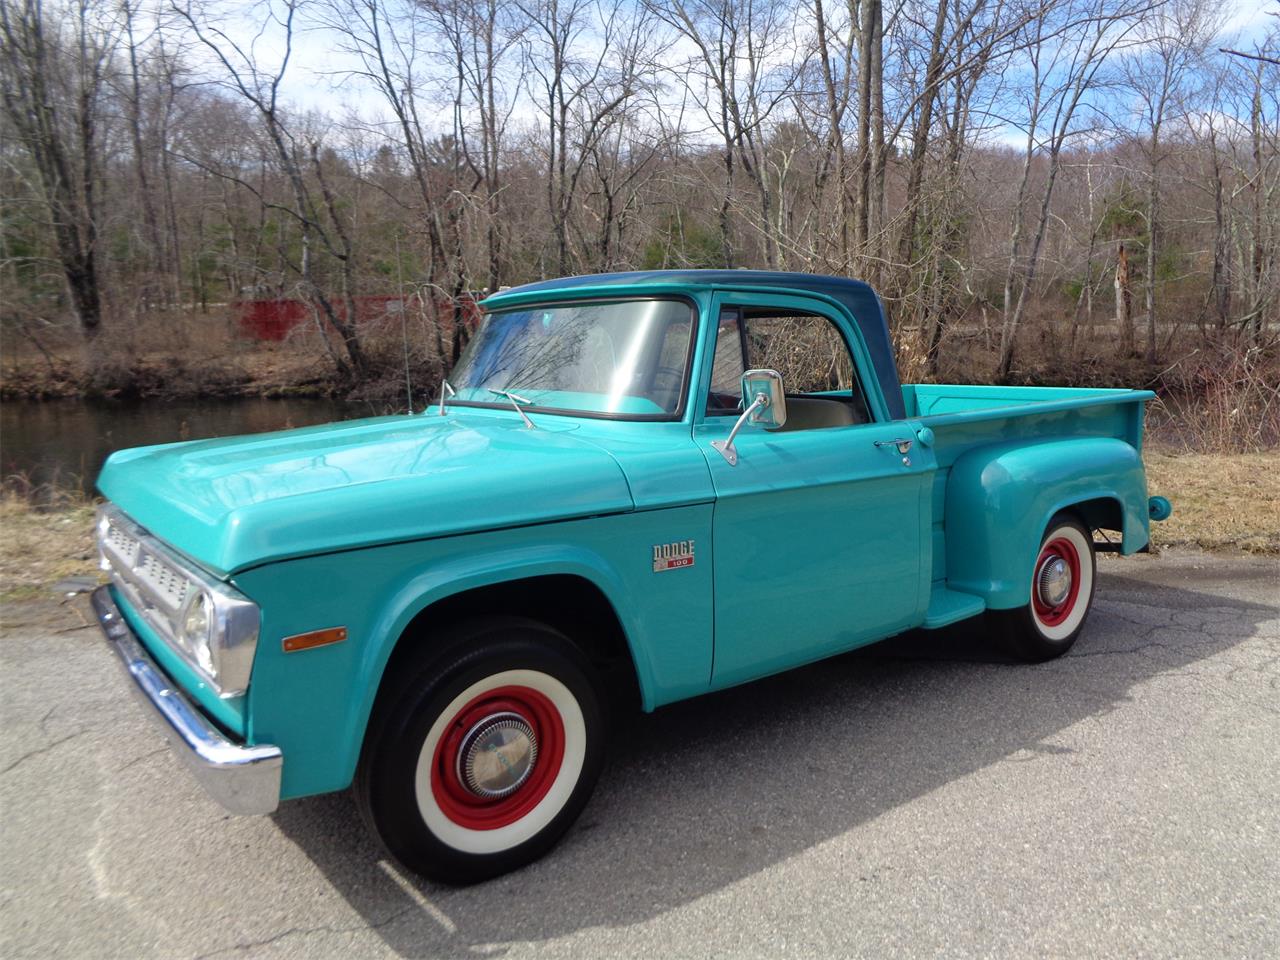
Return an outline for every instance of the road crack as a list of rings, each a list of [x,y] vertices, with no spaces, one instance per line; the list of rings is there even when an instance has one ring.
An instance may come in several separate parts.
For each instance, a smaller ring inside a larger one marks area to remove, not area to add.
[[[29,759],[48,752],[60,745],[86,732],[82,729],[68,735],[41,747],[32,750],[22,755],[0,771],[0,775],[7,774]]]
[[[290,937],[306,937],[318,934],[331,934],[356,933],[364,931],[375,931],[396,921],[418,909],[415,904],[396,911],[377,923],[346,926],[293,927],[263,939],[243,942],[224,947],[196,956],[192,960],[205,960],[234,953],[242,953],[273,944]]]

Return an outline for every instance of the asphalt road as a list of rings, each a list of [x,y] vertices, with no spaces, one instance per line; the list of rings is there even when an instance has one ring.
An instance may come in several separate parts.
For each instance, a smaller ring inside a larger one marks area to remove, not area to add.
[[[575,830],[543,862],[469,890],[435,887],[398,872],[366,835],[346,794],[287,804],[272,818],[232,819],[200,794],[126,695],[123,678],[93,629],[82,629],[74,607],[10,607],[1,642],[0,809],[3,825],[0,957],[332,957],[1081,956],[1276,957],[1280,952],[1280,568],[1276,560],[1170,554],[1103,563],[1101,594],[1083,638],[1069,657],[1036,668],[1000,663],[972,629],[908,636],[789,675],[681,705],[638,720],[619,735],[601,786]]]

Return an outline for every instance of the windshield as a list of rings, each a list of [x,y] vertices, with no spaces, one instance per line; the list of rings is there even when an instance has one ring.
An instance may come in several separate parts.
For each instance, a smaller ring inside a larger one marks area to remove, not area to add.
[[[456,392],[450,404],[511,407],[513,401],[499,392],[514,394],[528,411],[580,413],[631,418],[671,419],[680,411],[694,323],[694,309],[687,301],[647,299],[612,302],[539,306],[487,314],[448,379]]]

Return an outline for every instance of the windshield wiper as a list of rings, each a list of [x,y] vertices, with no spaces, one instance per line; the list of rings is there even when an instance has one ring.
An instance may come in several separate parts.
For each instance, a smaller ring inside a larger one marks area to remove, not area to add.
[[[489,388],[489,392],[506,398],[520,415],[528,429],[536,429],[536,425],[527,415],[522,408],[521,404],[533,404],[533,401],[515,394],[507,390],[500,390]]]
[[[442,379],[441,395],[439,402],[439,416],[444,416],[446,412],[446,395],[450,397],[456,395],[456,391],[446,379]]]

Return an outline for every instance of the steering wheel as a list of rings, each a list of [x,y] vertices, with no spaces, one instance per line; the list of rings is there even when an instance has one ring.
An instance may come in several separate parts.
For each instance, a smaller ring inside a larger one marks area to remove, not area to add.
[[[652,375],[650,394],[655,395],[670,395],[678,392],[684,375],[682,369],[666,366],[658,366]],[[669,378],[669,385],[660,385],[660,378]]]
[[[709,407],[719,411],[742,410],[743,406],[741,394],[733,394],[711,391],[709,394]]]

